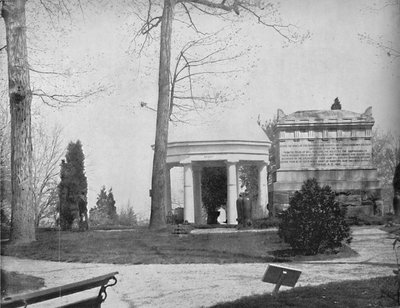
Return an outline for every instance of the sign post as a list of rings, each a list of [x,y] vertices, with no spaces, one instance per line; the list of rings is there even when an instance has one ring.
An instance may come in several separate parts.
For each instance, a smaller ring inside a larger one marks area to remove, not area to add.
[[[272,293],[273,296],[277,296],[279,289],[282,285],[285,286],[294,287],[298,280],[301,274],[301,271],[296,269],[285,267],[273,265],[269,264],[265,273],[262,280],[264,282],[275,284],[275,287]]]

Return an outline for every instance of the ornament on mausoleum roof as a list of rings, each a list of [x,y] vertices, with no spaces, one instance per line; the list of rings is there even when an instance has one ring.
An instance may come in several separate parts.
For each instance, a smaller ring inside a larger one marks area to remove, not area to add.
[[[332,103],[331,110],[341,110],[342,108],[341,104],[338,98],[339,97],[336,97],[333,104]]]

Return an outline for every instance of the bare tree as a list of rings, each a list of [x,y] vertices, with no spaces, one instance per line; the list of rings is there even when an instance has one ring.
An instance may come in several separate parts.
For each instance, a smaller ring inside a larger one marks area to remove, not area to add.
[[[400,46],[398,45],[399,41],[397,36],[395,40],[391,41],[392,40],[386,40],[380,36],[378,37],[374,37],[367,33],[359,33],[358,35],[360,40],[365,42],[370,45],[374,46],[379,49],[386,53],[387,56],[392,58],[396,61],[400,56]],[[400,13],[400,0],[385,0],[376,4],[377,7],[369,8],[369,10],[374,11],[378,13],[389,9],[399,15]]]
[[[58,105],[68,103],[77,103],[105,89],[100,87],[80,94],[51,93],[50,91],[39,88],[33,90],[30,73],[53,76],[62,76],[63,74],[47,70],[38,69],[29,64],[27,41],[26,6],[27,0],[1,0],[1,15],[5,23],[6,35],[6,45],[0,44],[0,52],[7,50],[9,100],[11,119],[11,171],[12,203],[11,241],[17,244],[35,241],[35,209],[32,204],[34,196],[32,189],[32,148],[31,125],[31,108],[33,95],[39,97],[43,103],[50,105]],[[58,14],[62,16],[70,15],[69,7],[78,5],[81,9],[80,1],[66,2],[62,0],[40,0],[37,4],[44,8],[50,18]]]
[[[30,78],[28,60],[25,9],[26,0],[2,0],[1,14],[5,23],[8,66],[8,78],[11,119],[11,175],[12,197],[11,203],[12,209],[11,232],[10,238],[12,242],[17,243],[31,242],[35,240],[34,208],[31,205],[33,195],[31,187],[32,173],[31,110],[32,93],[30,85]]]
[[[212,85],[212,77],[228,78],[231,74],[239,72],[239,69],[226,69],[225,64],[241,57],[244,52],[238,52],[232,55],[226,55],[229,44],[217,38],[218,33],[214,33],[189,42],[185,44],[179,53],[173,68],[171,79],[170,102],[170,121],[184,122],[185,115],[193,111],[197,112],[206,110],[209,107],[215,107],[229,100],[229,95],[220,91],[215,92]]]
[[[392,57],[394,59],[398,59],[400,56],[400,50],[399,48],[395,46],[394,42],[388,41],[384,41],[380,39],[371,37],[369,34],[363,33],[365,34],[359,34],[359,37],[361,41],[365,41],[366,43],[376,47],[384,52],[385,52],[388,57]]]
[[[150,228],[155,229],[165,228],[165,211],[164,207],[167,201],[166,180],[166,160],[168,137],[168,123],[171,113],[171,70],[171,49],[172,25],[177,8],[186,15],[188,22],[195,31],[199,32],[198,28],[193,19],[193,14],[203,14],[218,17],[224,17],[231,13],[247,15],[255,19],[260,23],[267,27],[272,29],[285,38],[290,41],[303,40],[294,31],[294,26],[290,24],[286,25],[276,21],[268,22],[266,18],[274,12],[273,6],[262,1],[252,4],[247,1],[237,0],[222,0],[218,1],[210,0],[164,0],[162,14],[154,16],[153,10],[154,6],[152,0],[149,0],[148,4],[147,16],[141,29],[141,32],[145,37],[146,42],[152,30],[160,25],[160,46],[158,92],[157,116],[152,178],[152,194],[151,207]]]
[[[381,183],[383,187],[391,187],[394,173],[397,165],[400,163],[400,136],[393,135],[391,132],[385,132],[378,129],[374,129],[372,137],[372,158],[374,166],[378,169],[378,176]]]
[[[9,219],[11,211],[10,210],[11,197],[10,180],[11,175],[10,160],[10,123],[7,108],[2,104],[0,104],[0,210],[2,211],[2,215],[5,215]]]
[[[373,130],[372,139],[372,159],[373,165],[377,168],[378,178],[380,182],[382,190],[381,193],[381,198],[385,204],[391,205],[394,191],[392,183],[393,177],[395,173],[396,167],[400,162],[400,135],[393,135],[392,133],[383,131],[378,128]]]
[[[34,147],[33,156],[33,178],[32,182],[33,198],[33,202],[35,210],[35,226],[38,227],[41,220],[48,217],[52,217],[57,208],[58,198],[58,192],[57,188],[58,184],[60,168],[59,167],[60,161],[64,154],[64,149],[62,145],[61,134],[61,129],[56,127],[52,131],[49,136],[41,125],[33,129],[33,143]]]
[[[59,164],[64,151],[61,139],[61,129],[56,127],[49,134],[42,125],[33,125],[32,132],[33,153],[32,154],[32,185],[33,199],[32,203],[35,209],[35,227],[38,227],[40,220],[47,217],[52,217],[56,209],[58,197],[57,189],[59,170]],[[7,107],[0,105],[0,207],[9,219],[11,211],[11,194],[10,181],[11,177],[10,158],[11,151],[10,144],[10,124]]]

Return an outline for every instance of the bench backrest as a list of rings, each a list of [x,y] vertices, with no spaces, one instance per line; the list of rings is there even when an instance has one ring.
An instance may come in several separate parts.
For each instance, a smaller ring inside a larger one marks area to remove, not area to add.
[[[99,299],[100,297],[103,302],[105,298],[101,298],[102,296],[106,296],[105,290],[108,286],[112,286],[116,284],[118,280],[114,277],[119,273],[117,272],[113,272],[108,274],[84,280],[74,283],[64,285],[59,287],[55,287],[33,292],[24,294],[18,295],[2,298],[0,307],[8,308],[24,306],[64,296],[94,288],[101,287],[98,297]],[[110,279],[114,281],[110,285],[109,283]]]

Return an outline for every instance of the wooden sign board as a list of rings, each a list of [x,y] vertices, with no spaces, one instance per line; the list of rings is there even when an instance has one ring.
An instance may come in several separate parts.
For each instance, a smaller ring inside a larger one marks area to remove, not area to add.
[[[300,277],[301,271],[296,269],[269,264],[266,271],[264,274],[262,281],[265,282],[280,285],[291,287],[294,287]]]

